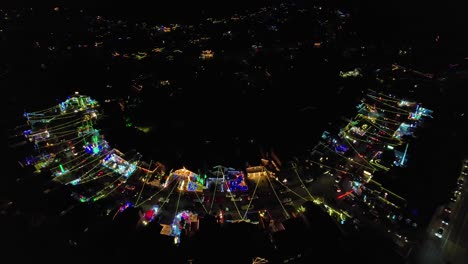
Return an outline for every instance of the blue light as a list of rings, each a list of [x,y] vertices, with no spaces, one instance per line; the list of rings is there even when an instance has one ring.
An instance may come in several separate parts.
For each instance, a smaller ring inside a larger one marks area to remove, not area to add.
[[[348,151],[349,149],[349,148],[342,144],[340,145],[338,145],[335,147],[335,151],[338,152],[342,152],[344,153]]]
[[[104,159],[104,161],[108,161],[112,156],[112,154],[107,155]]]
[[[89,154],[93,154],[93,149],[91,144],[85,147],[85,151]]]

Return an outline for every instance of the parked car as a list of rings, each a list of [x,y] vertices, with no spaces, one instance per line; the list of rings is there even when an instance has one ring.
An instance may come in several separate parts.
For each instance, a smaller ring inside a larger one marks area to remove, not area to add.
[[[450,214],[452,211],[453,210],[449,207],[445,207],[444,210],[445,213]]]
[[[339,175],[335,178],[335,182],[338,183],[341,181],[342,177],[343,176]]]
[[[443,236],[444,230],[441,226],[435,233],[435,236],[439,238],[442,238]]]
[[[450,220],[448,216],[444,215],[442,218],[441,223],[444,225],[449,225],[449,220]]]
[[[456,195],[452,195],[450,198],[450,201],[454,203],[457,201],[457,196]]]

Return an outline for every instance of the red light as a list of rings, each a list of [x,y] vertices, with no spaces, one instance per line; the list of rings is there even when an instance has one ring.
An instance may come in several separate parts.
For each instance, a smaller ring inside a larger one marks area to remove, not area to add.
[[[352,191],[349,191],[343,194],[338,196],[337,199],[341,199],[352,193],[354,191],[350,190]]]
[[[145,218],[148,220],[152,219],[152,218],[154,215],[154,210],[148,210],[145,215]]]

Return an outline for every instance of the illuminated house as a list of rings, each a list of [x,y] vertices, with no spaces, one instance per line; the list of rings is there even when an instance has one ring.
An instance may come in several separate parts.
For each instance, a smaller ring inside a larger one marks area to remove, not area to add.
[[[254,167],[250,167],[246,168],[247,174],[247,175],[249,178],[260,177],[264,177],[268,176],[268,174],[266,168],[263,166],[252,166]]]
[[[360,136],[364,136],[368,127],[368,125],[367,124],[363,124],[361,128],[355,126],[351,127],[351,129],[350,130],[355,133],[359,135]]]
[[[418,120],[422,117],[431,117],[432,119],[432,115],[433,111],[419,106],[420,105],[417,105],[415,111],[411,113],[410,114],[409,119],[412,120]]]
[[[173,220],[172,225],[168,226],[163,226],[162,234],[169,235],[174,237],[174,243],[179,245],[180,241],[180,236],[182,232],[189,234],[194,226],[198,230],[198,215],[193,213],[189,211],[183,211],[178,213]],[[166,232],[163,233],[163,229]],[[197,230],[192,230],[195,231]]]
[[[225,175],[227,182],[226,180],[227,187],[231,192],[242,191],[247,191],[248,187],[245,182],[245,177],[243,172],[242,171],[232,170],[228,170]]]
[[[409,125],[405,123],[401,123],[399,127],[395,132],[393,136],[394,137],[398,139],[400,139],[404,136],[407,135],[409,136],[413,134],[412,128],[416,126],[413,124]]]
[[[138,52],[135,54],[131,54],[134,55],[135,59],[140,60],[141,60],[147,57],[148,54],[145,52]]]
[[[213,167],[213,169],[209,171],[210,177],[206,181],[206,189],[223,192],[226,191],[231,192],[242,191],[246,191],[248,188],[245,182],[245,176],[243,172],[239,170],[232,168],[218,165]]]
[[[181,190],[201,192],[204,188],[203,184],[204,180],[196,174],[191,171],[186,169],[187,168],[183,168],[173,172],[172,175],[178,182],[178,189]]]
[[[159,212],[159,208],[157,205],[147,210],[143,213],[140,213],[140,220],[141,220],[143,225],[147,225],[148,223],[153,221],[156,217]]]
[[[357,68],[351,71],[345,72],[340,71],[340,74],[339,72],[340,77],[344,78],[353,77],[361,77],[362,75],[360,71],[361,70]]]
[[[83,111],[84,110],[98,106],[98,102],[92,99],[88,96],[79,95],[78,93],[74,93],[76,94],[72,96],[70,96],[63,102],[59,104],[60,109],[62,113],[73,112]]]
[[[27,135],[28,139],[32,142],[41,142],[47,140],[50,136],[50,135],[49,131],[45,130],[46,131],[41,131],[33,133],[31,133]]]
[[[206,60],[211,59],[214,57],[214,52],[210,50],[206,50],[202,51],[202,52],[200,56],[200,59]]]
[[[114,153],[111,153],[105,157],[102,163],[103,166],[113,171],[118,174],[127,178],[136,170],[137,166],[136,167],[136,162],[132,163],[130,163],[121,157]]]

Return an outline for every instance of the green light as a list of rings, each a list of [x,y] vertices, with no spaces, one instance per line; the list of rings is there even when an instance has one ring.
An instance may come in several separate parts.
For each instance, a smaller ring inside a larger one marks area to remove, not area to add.
[[[59,167],[62,173],[65,171],[61,163],[59,166]]]
[[[94,154],[98,154],[99,152],[100,151],[98,146],[94,146],[93,148],[93,152]]]
[[[129,118],[128,116],[124,118],[126,127],[132,127],[133,125],[131,121],[130,116]]]

